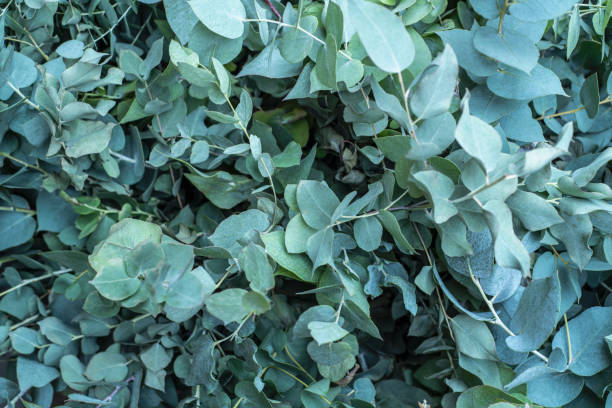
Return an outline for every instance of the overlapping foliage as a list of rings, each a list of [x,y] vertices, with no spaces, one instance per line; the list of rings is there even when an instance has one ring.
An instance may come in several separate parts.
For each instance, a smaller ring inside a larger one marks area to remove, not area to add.
[[[0,285],[0,403],[30,407],[406,407],[612,407],[612,174],[607,166],[612,157],[610,30],[611,1],[539,0],[347,0],[282,2],[253,0],[12,0],[3,2],[0,62],[0,246],[2,267]]]

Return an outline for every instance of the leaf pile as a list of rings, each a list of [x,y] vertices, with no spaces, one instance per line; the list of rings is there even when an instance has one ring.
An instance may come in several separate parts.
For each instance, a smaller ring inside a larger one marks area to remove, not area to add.
[[[353,408],[612,407],[612,125],[611,0],[326,0],[67,0],[4,0],[0,13],[0,402],[1,406],[63,407]]]

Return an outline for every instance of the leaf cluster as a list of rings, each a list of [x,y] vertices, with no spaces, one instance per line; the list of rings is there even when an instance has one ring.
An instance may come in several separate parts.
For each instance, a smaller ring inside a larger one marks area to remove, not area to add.
[[[611,0],[294,0],[99,0],[93,1],[3,0],[0,20],[0,406],[48,407],[384,408],[612,407],[612,127]]]

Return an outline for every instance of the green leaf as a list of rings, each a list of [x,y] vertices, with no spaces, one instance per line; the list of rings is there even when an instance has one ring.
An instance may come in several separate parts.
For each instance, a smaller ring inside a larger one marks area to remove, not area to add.
[[[193,164],[201,163],[206,161],[209,157],[210,152],[210,148],[209,144],[205,141],[196,141],[191,147],[191,151],[189,161]]]
[[[292,254],[288,253],[285,247],[285,233],[282,231],[274,231],[260,236],[264,243],[266,252],[274,261],[287,270],[295,277],[300,280],[308,282],[313,282],[315,278],[312,265],[309,259],[304,255]]]
[[[134,294],[139,288],[141,284],[140,280],[134,277],[129,277],[126,272],[124,261],[118,258],[114,258],[108,260],[98,273],[91,283],[103,297],[113,301],[120,301]]]
[[[332,263],[332,250],[334,238],[334,231],[330,228],[325,228],[311,235],[307,242],[307,253],[313,264],[313,270],[320,266],[330,264]]]
[[[373,251],[380,247],[383,229],[379,220],[374,217],[366,217],[357,219],[354,224],[354,235],[358,246],[365,251]]]
[[[494,237],[494,251],[497,264],[505,268],[512,268],[522,270],[524,276],[530,275],[530,259],[527,251],[519,239],[515,235],[512,225],[512,216],[510,211],[506,204],[498,200],[491,200],[484,205],[485,215],[490,226],[491,231]]]
[[[360,40],[368,54],[376,66],[384,71],[394,73],[401,72],[411,64],[415,54],[414,45],[400,18],[384,7],[364,0],[351,0],[347,6],[348,13],[346,17],[356,30]]]
[[[390,212],[386,210],[381,210],[377,216],[381,222],[385,230],[387,230],[392,236],[396,245],[401,252],[408,254],[414,253],[414,249],[408,241],[402,232],[398,222],[395,216]]]
[[[494,18],[498,16],[502,7],[504,6],[504,0],[470,0],[469,2],[475,12],[488,19]]]
[[[487,85],[493,93],[504,98],[522,100],[529,100],[553,94],[558,95],[565,95],[559,79],[554,72],[538,64],[528,74],[523,72],[510,69],[499,72],[487,78]]]
[[[486,229],[477,233],[470,231],[465,232],[465,228],[461,231],[471,254],[468,256],[451,256],[445,253],[445,257],[448,264],[453,270],[465,276],[469,277],[471,272],[476,278],[489,278],[493,272],[493,244],[490,231]]]
[[[384,91],[375,78],[373,78],[370,82],[375,100],[378,107],[387,113],[407,130],[411,129],[407,112],[402,106],[397,97]]]
[[[590,260],[593,254],[592,250],[589,246],[589,241],[593,231],[593,225],[588,215],[577,215],[571,216],[562,214],[563,222],[550,227],[550,231],[557,239],[561,240],[566,247],[571,260],[577,265],[580,270],[584,269]]]
[[[521,297],[517,308],[508,326],[515,334],[515,336],[508,336],[505,341],[508,346],[513,350],[521,352],[529,352],[533,350],[537,350],[548,338],[554,329],[559,315],[561,295],[560,290],[560,284],[556,275],[544,279],[533,280],[524,291]],[[539,315],[537,319],[532,318],[535,315]]]
[[[331,366],[343,363],[347,359],[352,358],[352,351],[350,345],[345,342],[318,345],[314,340],[308,344],[307,349],[308,353],[313,360],[319,364],[327,365]]]
[[[128,373],[128,362],[124,356],[118,352],[108,351],[95,354],[88,363],[84,374],[90,381],[104,381],[110,383],[119,382],[125,379]]]
[[[451,325],[459,351],[473,358],[497,361],[495,342],[492,335],[485,322],[478,321],[464,315],[459,315],[451,319]]]
[[[550,20],[560,16],[568,11],[577,2],[574,0],[526,0],[511,4],[509,10],[511,15],[523,21],[532,22],[544,20]]]
[[[228,324],[232,322],[239,322],[246,317],[249,312],[245,307],[243,303],[243,297],[247,294],[247,290],[236,288],[228,289],[221,292],[210,295],[205,301],[207,309],[211,314],[224,322],[224,324]]]
[[[536,231],[543,230],[564,221],[559,215],[554,206],[547,201],[536,194],[527,192],[518,189],[506,202],[515,215],[520,219],[525,228],[531,231]]]
[[[285,246],[288,253],[303,253],[307,251],[307,243],[309,238],[317,231],[306,224],[301,214],[296,214],[288,223],[285,232]]]
[[[460,395],[456,403],[456,408],[475,408],[488,407],[492,404],[502,401],[506,401],[515,404],[523,404],[523,401],[499,389],[485,385],[481,385],[474,387],[467,390]]]
[[[111,123],[105,123],[100,121],[78,120],[67,123],[65,132],[63,133],[66,153],[69,157],[77,158],[89,154],[100,153],[107,147],[111,139],[111,135],[115,124]]]
[[[494,128],[479,118],[470,114],[467,98],[462,103],[463,111],[455,130],[455,137],[457,141],[465,151],[468,154],[476,159],[487,173],[493,171],[497,166],[502,148],[502,143],[501,138]]]
[[[9,333],[9,337],[11,342],[11,346],[14,350],[20,354],[29,354],[33,353],[35,349],[42,345],[44,341],[40,336],[38,332],[32,329],[25,327],[20,327],[15,330]]]
[[[302,216],[305,222],[311,227],[318,230],[325,228],[331,224],[334,211],[339,204],[339,200],[334,193],[325,182],[310,180],[301,180],[298,185],[296,194],[298,205]]]
[[[520,33],[510,29],[505,29],[501,36],[495,28],[486,26],[476,29],[473,40],[475,49],[485,55],[500,62],[529,74],[536,65],[539,57],[539,51],[531,40]]]
[[[168,23],[182,44],[184,44],[189,40],[191,31],[198,21],[198,17],[196,16],[187,0],[163,0],[163,3]]]
[[[329,322],[313,321],[308,324],[308,328],[312,337],[314,338],[318,345],[322,345],[335,342],[345,337],[349,332],[345,330],[341,327],[335,322]]]
[[[336,84],[337,80],[336,78],[337,64],[337,46],[336,41],[333,35],[328,35],[324,46],[319,48],[316,61],[315,70],[317,77],[321,83],[332,90],[337,88]]]
[[[260,315],[265,313],[271,309],[271,304],[269,299],[263,294],[259,292],[255,291],[248,291],[242,298],[242,304],[245,309],[248,313],[252,313],[256,315]]]
[[[275,44],[271,43],[254,58],[245,64],[237,77],[252,76],[262,76],[268,78],[274,78],[276,79],[292,77],[298,75],[301,69],[301,63],[292,63],[287,61],[283,58],[279,49]]]
[[[246,11],[240,0],[227,0],[222,6],[213,0],[190,0],[189,4],[197,17],[207,28],[217,34],[230,39],[241,37],[244,31],[244,23],[243,21],[246,17]]]
[[[80,58],[83,54],[84,45],[82,41],[76,40],[70,40],[61,44],[56,50],[59,55],[65,58],[71,59],[75,59]]]
[[[63,346],[68,345],[73,340],[73,336],[76,336],[76,330],[67,325],[55,316],[49,316],[38,323],[41,334],[42,334],[53,343]]]
[[[55,368],[47,366],[36,361],[21,357],[17,357],[17,377],[20,391],[24,392],[33,387],[39,388],[43,387],[59,377],[60,373]]]
[[[447,45],[444,49],[423,72],[422,75],[414,88],[410,98],[410,106],[414,114],[418,116],[418,119],[424,119],[439,115],[449,110],[455,89],[455,84],[457,80],[458,68],[457,58],[452,48]]]
[[[221,222],[217,227],[214,232],[209,238],[214,245],[226,249],[236,257],[243,246],[238,241],[250,233],[256,231],[261,232],[267,229],[270,223],[267,215],[260,210],[251,209],[236,215],[232,215]]]
[[[223,209],[230,209],[249,198],[251,189],[258,183],[247,177],[239,175],[233,175],[224,171],[218,171],[206,174],[202,173],[194,174],[185,174],[185,178],[189,181],[211,201],[216,206]],[[208,112],[209,116],[211,112]]]
[[[10,248],[20,245],[30,240],[33,236],[36,229],[36,222],[31,214],[21,212],[13,211],[0,210],[0,250],[4,250]],[[17,207],[24,208],[28,208],[27,202],[23,198],[16,196],[12,196],[13,202]],[[4,200],[0,202],[5,203]]]
[[[140,352],[140,357],[143,363],[148,370],[155,371],[159,371],[165,368],[170,362],[172,358],[172,353],[167,350],[159,343],[156,343],[150,347],[141,353]]]
[[[587,77],[584,82],[580,90],[580,99],[581,103],[585,106],[585,109],[589,118],[595,118],[599,110],[600,99],[599,90],[598,77],[596,72]]]
[[[572,173],[572,177],[576,184],[580,187],[584,187],[587,183],[591,182],[595,175],[603,165],[607,164],[608,162],[612,160],[612,147],[608,147],[595,158],[591,163],[584,167],[580,168],[576,170]]]
[[[264,293],[274,287],[274,279],[272,267],[268,261],[265,251],[262,247],[253,243],[251,243],[244,247],[240,254],[239,259],[240,264],[245,273],[246,277],[250,283],[250,287],[253,289]]]
[[[452,217],[457,214],[457,208],[448,200],[454,191],[455,186],[453,182],[450,178],[439,172],[432,170],[425,170],[414,174],[413,176],[420,188],[424,190],[428,196],[429,201],[433,204],[433,218],[435,223],[440,224],[445,222]]]
[[[452,115],[448,112],[437,116],[432,117],[423,121],[416,130],[416,138],[409,140],[410,147],[405,157],[412,160],[425,160],[440,154],[450,146],[454,140],[454,135],[456,127],[455,121]]]
[[[566,54],[566,58],[569,60],[570,57],[577,44],[580,33],[580,26],[581,20],[578,6],[574,6],[571,15],[568,27],[567,41]]]
[[[165,299],[166,304],[174,308],[189,309],[194,308],[199,309],[202,305],[206,296],[213,292],[215,286],[214,282],[203,268],[199,268],[199,273],[204,277],[200,279],[197,275],[191,272],[185,274],[177,281],[169,285],[168,292]],[[206,281],[206,286],[202,284],[202,280]]]
[[[304,30],[309,33],[314,33],[317,27],[318,21],[316,17],[311,15],[305,15],[299,21],[299,26],[303,30],[292,27],[285,27],[283,30],[283,35],[280,40],[279,45],[280,53],[285,60],[291,63],[298,63],[304,60],[311,50],[313,43],[313,37],[301,31]],[[289,24],[294,24],[294,22],[285,21]],[[287,5],[287,9],[291,6]]]
[[[59,364],[62,380],[72,389],[83,392],[87,390],[90,385],[86,377],[83,375],[85,371],[85,367],[75,355],[65,355],[60,360]]]
[[[455,53],[459,65],[476,76],[487,77],[495,73],[497,65],[495,62],[476,51],[473,41],[474,33],[473,31],[454,29],[452,30],[442,31],[435,33],[447,44],[451,46]]]

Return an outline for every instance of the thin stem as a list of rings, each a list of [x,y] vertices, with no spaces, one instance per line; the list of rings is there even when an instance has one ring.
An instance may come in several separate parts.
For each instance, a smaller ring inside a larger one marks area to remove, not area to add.
[[[316,380],[293,356],[290,352],[287,345],[286,345],[284,349],[286,353],[290,359],[297,367],[299,369],[306,374],[312,382],[316,382]]]
[[[462,202],[470,199],[474,197],[484,191],[490,188],[503,181],[518,177],[515,175],[505,175],[492,182],[484,185],[464,196],[457,199],[450,201],[454,204]]]
[[[306,30],[301,27],[302,26],[289,24],[280,21],[268,19],[253,18],[251,19],[242,19],[243,22],[264,22],[268,23],[277,24],[284,27],[289,27],[297,29],[310,37],[314,40],[324,45],[325,41],[322,40]],[[346,58],[352,61],[352,57],[341,50],[337,51]]]
[[[56,271],[34,278],[24,280],[20,283],[0,293],[0,298],[20,288],[28,285],[48,278],[55,277],[59,276],[65,273],[73,271],[70,269],[62,269],[57,271]]]
[[[22,93],[19,88],[18,88],[13,84],[9,81],[6,81],[6,83],[16,94],[22,98],[24,102],[39,112],[41,112],[41,110],[39,106],[33,102]]]
[[[269,170],[267,165],[263,159],[263,157],[260,157],[259,160],[263,166],[270,184],[273,193],[274,205],[272,217],[272,221],[270,225],[264,233],[268,233],[273,227],[275,222],[277,212],[278,204],[278,200],[275,187],[273,181],[270,170]],[[229,98],[219,87],[233,113],[234,117],[237,121],[244,134],[248,141],[250,139],[250,134],[249,134],[245,124],[241,120]]]
[[[583,110],[587,107],[583,106],[570,110],[557,113],[548,115],[543,115],[535,119],[540,121],[542,120],[561,116],[575,113]],[[600,105],[612,102],[612,96],[608,96],[603,100],[599,102],[599,106]]]
[[[96,44],[96,42],[100,40],[113,31],[121,22],[127,15],[130,10],[132,9],[132,5],[129,5],[125,12],[121,15],[115,24],[108,29],[108,30],[88,44],[87,47],[91,47],[91,46]]]
[[[498,32],[501,36],[502,33],[503,25],[504,18],[508,8],[509,4],[509,0],[505,0],[503,10],[501,10],[498,26]]]
[[[516,336],[505,324],[501,319],[495,309],[493,303],[489,299],[485,293],[480,283],[476,278],[473,273],[471,268],[471,264],[468,257],[466,258],[467,262],[468,270],[472,281],[477,288],[481,296],[494,318],[493,322],[490,322],[502,328],[508,335],[513,337]],[[531,350],[530,352],[548,364],[548,358],[536,350]]]
[[[28,37],[31,40],[32,44],[35,48],[45,60],[45,61],[49,61],[50,59],[48,55],[43,51],[42,50],[30,32],[23,26],[17,21],[8,14],[7,13],[8,18],[24,32]],[[3,10],[2,14],[5,14],[4,13],[8,7],[8,4],[7,7]]]
[[[24,326],[36,320],[39,316],[39,314],[34,314],[36,315],[31,316],[24,320],[10,327],[9,331],[13,331],[20,327]]]
[[[568,323],[567,316],[565,312],[563,316],[564,320],[564,323],[566,332],[568,347],[568,353],[569,357],[568,360],[571,365],[572,359],[572,350],[571,341]]]
[[[0,211],[12,211],[26,214],[31,215],[35,215],[37,211],[33,210],[24,208],[13,207],[7,206],[0,206]]]
[[[450,322],[450,319],[447,313],[443,304],[442,299],[437,286],[435,288],[439,304],[443,313],[450,335],[452,340],[455,341],[455,339]],[[431,257],[418,228],[416,224],[413,221],[412,225],[416,232],[418,237],[427,257],[429,263],[433,268],[433,262]],[[452,360],[449,355],[449,360],[453,366]],[[454,365],[453,368],[454,371]]]
[[[408,121],[410,127],[409,132],[416,141],[416,134],[413,120],[412,120],[408,103],[408,92],[406,89],[401,72],[398,72],[397,74],[400,85],[402,92],[402,96]]]
[[[16,162],[26,167],[31,168],[40,172],[46,176],[47,176],[51,175],[46,171],[37,165],[33,165],[15,157],[7,153],[1,152],[0,151],[0,156],[4,157],[8,159]]]

